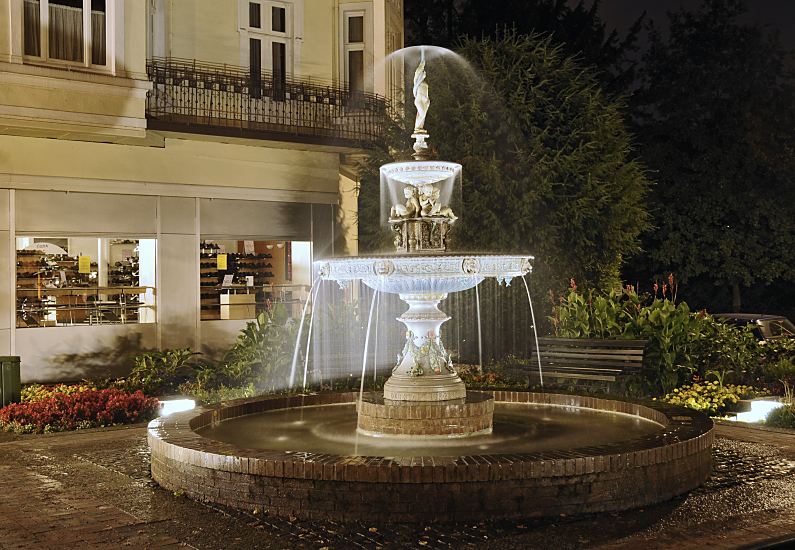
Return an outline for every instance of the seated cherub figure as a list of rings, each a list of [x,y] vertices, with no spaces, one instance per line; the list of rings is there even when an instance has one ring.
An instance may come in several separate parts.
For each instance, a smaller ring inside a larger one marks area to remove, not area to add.
[[[412,185],[406,185],[403,190],[404,195],[407,200],[405,205],[397,204],[391,207],[390,219],[405,219],[419,216],[421,212],[421,206],[417,196],[417,188]]]
[[[442,205],[440,199],[440,189],[430,184],[423,184],[420,189],[420,195],[421,215],[424,217],[448,217],[454,222],[457,218],[450,207]]]

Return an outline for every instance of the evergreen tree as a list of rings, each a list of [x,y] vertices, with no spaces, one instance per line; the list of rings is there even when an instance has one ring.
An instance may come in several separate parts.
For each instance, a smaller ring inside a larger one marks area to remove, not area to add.
[[[651,198],[656,230],[645,239],[646,255],[628,272],[641,280],[674,272],[685,285],[680,286],[680,295],[696,306],[728,307],[730,296],[733,310],[741,310],[743,288],[776,281],[795,281],[795,190],[795,88],[785,71],[784,56],[775,35],[737,20],[746,11],[740,0],[706,0],[697,11],[681,11],[670,14],[670,31],[666,37],[652,28],[649,52],[645,55],[642,85],[636,97],[636,126],[645,163],[654,171],[658,184]],[[723,298],[709,291],[710,286],[723,292]]]

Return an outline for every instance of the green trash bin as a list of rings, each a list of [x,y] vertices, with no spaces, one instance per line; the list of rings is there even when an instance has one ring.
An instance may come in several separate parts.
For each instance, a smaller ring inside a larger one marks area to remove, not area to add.
[[[18,403],[20,400],[21,389],[20,374],[20,358],[17,356],[0,356],[0,397],[2,398],[1,405],[5,406],[11,403]]]

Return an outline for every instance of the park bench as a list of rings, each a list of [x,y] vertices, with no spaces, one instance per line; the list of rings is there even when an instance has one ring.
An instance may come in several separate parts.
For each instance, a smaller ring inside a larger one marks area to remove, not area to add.
[[[569,338],[538,338],[538,349],[540,353],[541,370],[545,379],[567,379],[614,382],[619,378],[638,373],[642,367],[644,351],[647,341],[643,340],[620,340]],[[528,367],[531,381],[538,379],[538,364],[536,350],[533,349]]]

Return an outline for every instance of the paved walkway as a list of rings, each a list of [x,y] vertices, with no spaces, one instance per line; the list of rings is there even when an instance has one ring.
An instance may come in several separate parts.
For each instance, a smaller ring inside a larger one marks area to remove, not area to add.
[[[283,520],[201,504],[160,489],[151,480],[148,469],[148,450],[143,427],[0,440],[0,549],[43,548],[346,548],[572,548],[648,549],[661,548],[743,548],[795,536],[795,434],[730,425],[718,425],[714,474],[706,486],[684,497],[652,507],[620,513],[556,518],[546,520],[452,525],[381,525],[318,523]]]

